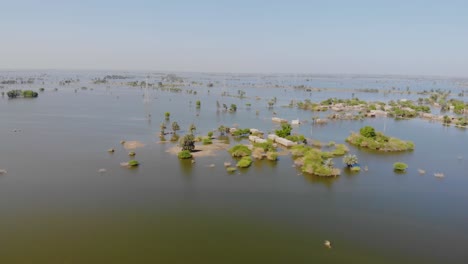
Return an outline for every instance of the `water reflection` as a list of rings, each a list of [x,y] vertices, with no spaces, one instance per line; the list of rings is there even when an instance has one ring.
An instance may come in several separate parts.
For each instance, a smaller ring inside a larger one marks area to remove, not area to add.
[[[182,173],[184,177],[185,175],[184,179],[188,180],[192,180],[192,175],[194,164],[192,159],[180,159],[179,158],[180,170]]]
[[[325,177],[317,176],[310,174],[306,173],[302,173],[303,176],[309,183],[314,184],[323,185],[327,187],[328,189],[332,189],[332,186],[334,182],[338,180],[339,176],[335,177]]]

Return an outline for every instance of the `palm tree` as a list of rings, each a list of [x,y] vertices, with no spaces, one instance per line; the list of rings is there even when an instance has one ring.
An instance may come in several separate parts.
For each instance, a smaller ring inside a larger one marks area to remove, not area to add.
[[[324,163],[324,166],[329,168],[332,169],[333,169],[334,163],[332,159],[331,158],[327,159]]]
[[[358,163],[358,159],[356,155],[354,155],[348,154],[343,157],[343,163],[349,167],[353,167],[354,165]]]

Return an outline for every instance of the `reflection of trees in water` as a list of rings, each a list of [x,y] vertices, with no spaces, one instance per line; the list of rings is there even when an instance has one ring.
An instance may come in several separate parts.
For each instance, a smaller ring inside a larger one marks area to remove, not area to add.
[[[327,188],[331,188],[334,181],[335,182],[338,178],[340,176],[334,177],[329,177],[317,176],[306,173],[302,173],[303,177],[310,183],[313,184],[321,184],[326,186]]]
[[[186,179],[191,179],[192,172],[193,168],[192,159],[179,159],[180,167],[182,174],[183,175],[184,175]]]
[[[265,158],[261,160],[255,159],[254,160],[253,164],[252,164],[255,169],[260,169],[264,167],[274,168],[277,167],[277,161],[271,161]]]
[[[342,175],[346,177],[346,178],[350,178],[350,179],[355,177],[360,174],[365,173],[367,172],[364,171],[364,167],[361,167],[361,171],[357,172],[355,172],[351,171],[351,169],[347,167],[346,167],[342,169]]]
[[[218,139],[219,140],[223,142],[221,143],[230,144],[230,138],[231,137],[227,136],[222,135],[224,136],[219,136]]]

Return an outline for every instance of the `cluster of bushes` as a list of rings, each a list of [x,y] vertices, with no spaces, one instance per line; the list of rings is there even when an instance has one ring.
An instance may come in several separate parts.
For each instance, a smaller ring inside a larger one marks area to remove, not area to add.
[[[399,151],[414,150],[414,143],[410,141],[406,141],[391,137],[389,137],[380,132],[375,132],[374,127],[366,126],[360,129],[360,133],[353,133],[345,140],[351,144],[365,148],[381,151]]]
[[[458,126],[468,126],[468,119],[466,118],[460,117],[456,120],[455,124]]]
[[[178,153],[178,158],[183,159],[188,159],[192,158],[192,155],[190,151],[188,150],[183,150]]]
[[[232,156],[233,157],[240,157],[249,156],[253,153],[252,152],[247,146],[243,145],[239,144],[241,145],[237,145],[229,149],[228,151]]]
[[[207,145],[212,144],[212,139],[208,137],[206,137],[202,139],[202,141],[203,145]]]
[[[395,171],[400,172],[405,172],[408,167],[408,165],[402,162],[395,162],[393,165]]]
[[[263,159],[265,156],[268,160],[275,161],[277,160],[278,154],[276,148],[271,140],[266,141],[268,142],[260,143],[254,143],[253,145],[254,147],[252,152],[252,156],[257,159]]]
[[[327,105],[342,104],[350,106],[361,105],[361,104],[366,106],[367,102],[363,101],[356,97],[355,98],[349,99],[348,99],[328,98],[320,103],[322,105]]]
[[[239,129],[235,130],[232,134],[234,136],[246,136],[250,135],[250,128],[247,128],[243,129]]]
[[[33,98],[38,97],[38,93],[34,91],[30,90],[11,90],[7,92],[7,96],[10,98],[16,98],[20,97],[27,98]]]
[[[298,143],[302,143],[307,144],[307,141],[304,135],[300,134],[294,134],[296,135],[292,135],[286,136],[286,140],[287,139],[294,142]]]
[[[468,111],[468,104],[465,104],[462,100],[452,99],[448,102],[454,107],[453,112],[459,114],[463,114],[465,109],[467,109]]]
[[[303,145],[298,145],[291,147],[291,151],[292,155],[295,160],[295,164],[301,167],[302,172],[311,174],[319,176],[336,176],[340,175],[340,169],[333,167],[333,162],[332,158],[337,156],[344,155],[348,151],[345,145],[339,144],[336,147],[336,149],[330,152],[325,152],[315,148]]]
[[[251,157],[249,156],[245,156],[241,158],[236,165],[236,166],[241,168],[245,168],[249,167],[252,163],[253,162]]]
[[[302,172],[319,176],[336,176],[340,175],[340,170],[333,167],[333,163],[331,159],[325,159],[322,152],[318,149],[306,146],[293,146],[292,149],[299,147],[295,150],[299,150],[299,152],[293,152],[293,157],[295,158],[295,164],[301,166]],[[298,156],[294,155],[294,154],[299,154],[303,156]]]
[[[139,162],[136,160],[131,160],[128,162],[128,166],[131,167],[135,167],[139,166]]]
[[[285,138],[291,135],[292,128],[290,124],[284,123],[282,124],[281,125],[281,129],[275,130],[275,134],[280,137]]]

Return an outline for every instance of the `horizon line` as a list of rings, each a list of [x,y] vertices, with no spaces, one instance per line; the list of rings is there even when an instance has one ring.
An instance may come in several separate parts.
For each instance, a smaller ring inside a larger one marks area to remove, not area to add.
[[[304,72],[239,72],[217,71],[206,71],[184,70],[172,70],[142,69],[115,69],[93,68],[23,68],[0,68],[0,72],[7,71],[57,71],[70,72],[77,71],[81,72],[86,71],[97,72],[101,71],[116,72],[140,72],[138,73],[149,72],[174,73],[186,73],[209,74],[231,74],[254,75],[295,75],[338,76],[365,76],[398,77],[440,78],[448,79],[446,78],[461,79],[468,79],[468,76],[452,75],[440,75],[418,74],[387,73],[348,73]]]

